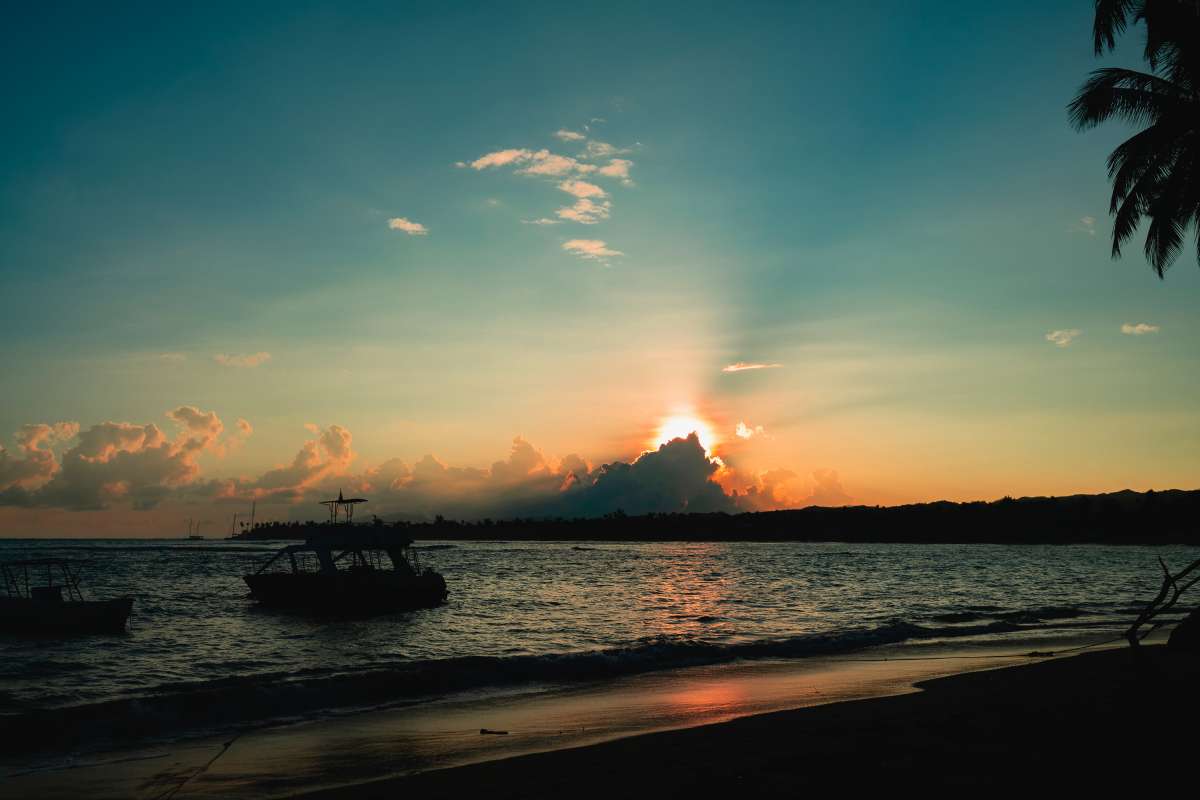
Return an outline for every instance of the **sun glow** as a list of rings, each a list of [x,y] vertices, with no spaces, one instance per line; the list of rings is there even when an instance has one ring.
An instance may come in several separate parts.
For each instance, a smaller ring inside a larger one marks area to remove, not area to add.
[[[702,419],[692,414],[682,413],[667,417],[661,423],[650,446],[656,448],[676,438],[687,438],[693,431],[697,435],[699,442],[706,452],[710,451],[714,445],[718,443],[718,439],[711,425]]]

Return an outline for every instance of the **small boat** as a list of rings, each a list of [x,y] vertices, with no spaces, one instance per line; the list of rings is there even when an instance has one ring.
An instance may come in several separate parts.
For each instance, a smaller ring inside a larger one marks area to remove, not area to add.
[[[201,535],[189,535],[186,540],[193,541],[204,541],[205,537]]]
[[[135,599],[127,596],[106,600],[85,600],[79,585],[78,569],[66,559],[46,558],[0,563],[0,570],[5,586],[5,595],[0,596],[0,631],[42,636],[95,633],[124,633]],[[44,579],[44,585],[38,585],[38,578]]]
[[[366,501],[357,498],[346,501],[339,492],[339,500],[326,502],[331,508],[331,523],[313,529],[304,544],[288,545],[279,550],[254,573],[243,577],[253,597],[264,606],[366,616],[391,611],[434,607],[445,602],[448,592],[444,576],[429,568],[423,569],[408,537],[383,525],[353,525],[350,518],[353,504]],[[338,508],[347,507],[346,520],[338,523]]]

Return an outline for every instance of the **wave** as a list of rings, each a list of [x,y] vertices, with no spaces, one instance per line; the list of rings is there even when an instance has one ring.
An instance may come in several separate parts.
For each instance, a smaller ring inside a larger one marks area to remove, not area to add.
[[[96,742],[97,746],[176,736],[193,736],[232,728],[301,720],[333,713],[411,704],[457,692],[525,684],[556,684],[601,680],[672,668],[719,664],[738,660],[789,659],[838,654],[917,639],[939,639],[1010,632],[1025,629],[1016,623],[1000,620],[969,626],[929,627],[896,620],[883,625],[754,642],[719,643],[697,638],[651,638],[625,647],[541,655],[481,656],[400,662],[385,668],[353,673],[314,670],[298,674],[273,673],[230,677],[212,681],[166,684],[145,695],[65,708],[32,710],[0,716],[0,738],[26,749],[47,750],[82,741]]]
[[[959,612],[950,612],[931,616],[932,621],[944,623],[962,623],[986,620],[998,620],[1028,625],[1054,620],[1069,619],[1091,615],[1095,612],[1072,606],[1046,606],[1028,609],[1006,610],[996,607],[974,607],[970,610]]]

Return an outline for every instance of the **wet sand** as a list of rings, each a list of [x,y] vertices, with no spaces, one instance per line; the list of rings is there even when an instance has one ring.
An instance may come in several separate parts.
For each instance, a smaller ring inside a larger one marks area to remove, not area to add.
[[[938,678],[918,684],[918,692],[745,717],[719,724],[629,737],[590,746],[533,754],[303,794],[307,800],[398,797],[579,798],[753,796],[788,796],[814,789],[843,792],[957,789],[1029,793],[1128,790],[1141,794],[1196,786],[1195,761],[1200,705],[1200,657],[1176,655],[1157,645],[1138,654],[1124,648],[1011,667]]]
[[[226,798],[305,797],[335,798],[488,796],[501,798],[646,796],[689,797],[738,792],[778,796],[812,788],[851,791],[909,786],[1031,789],[1089,787],[1146,781],[1169,784],[1187,769],[1170,765],[1195,741],[1195,734],[1172,740],[1163,730],[1177,715],[1194,720],[1200,701],[1200,660],[1176,656],[1155,645],[1139,660],[1124,648],[1033,662],[1026,657],[998,654],[864,652],[861,656],[671,670],[581,687],[532,687],[504,695],[454,696],[435,702],[220,736],[97,754],[46,769],[6,770],[0,797]],[[480,728],[507,730],[507,736],[480,735]]]

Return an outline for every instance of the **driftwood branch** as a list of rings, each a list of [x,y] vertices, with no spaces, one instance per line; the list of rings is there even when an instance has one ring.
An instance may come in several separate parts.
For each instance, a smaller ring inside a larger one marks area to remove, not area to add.
[[[1200,570],[1200,559],[1196,560],[1177,574],[1172,575],[1164,560],[1160,556],[1159,563],[1163,573],[1163,583],[1157,595],[1137,617],[1125,635],[1131,646],[1136,648],[1140,646],[1140,641],[1164,623],[1162,621],[1154,622],[1144,633],[1141,629],[1157,616],[1172,609],[1183,594],[1200,580],[1200,573],[1180,586],[1180,581],[1196,570]]]

